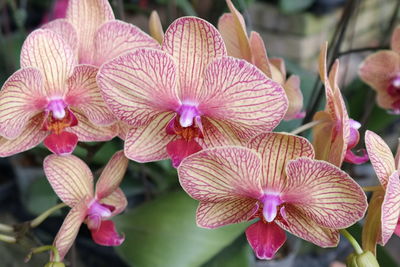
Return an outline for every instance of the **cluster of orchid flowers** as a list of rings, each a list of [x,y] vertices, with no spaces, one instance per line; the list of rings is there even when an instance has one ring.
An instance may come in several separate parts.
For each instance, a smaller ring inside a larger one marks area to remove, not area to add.
[[[31,149],[42,142],[53,154],[44,159],[44,168],[48,181],[61,200],[71,208],[53,243],[58,252],[57,261],[64,258],[74,241],[82,223],[86,223],[96,244],[112,246],[120,245],[124,239],[116,230],[110,218],[126,209],[127,200],[119,185],[128,166],[128,159],[138,162],[151,162],[169,158],[177,169],[180,183],[189,195],[200,202],[196,219],[199,227],[212,228],[252,220],[253,224],[246,229],[247,239],[259,259],[271,259],[286,240],[285,231],[322,247],[332,247],[338,244],[340,230],[349,227],[364,217],[368,204],[363,189],[340,167],[344,161],[359,164],[370,159],[382,185],[372,198],[379,209],[370,210],[371,216],[381,213],[381,220],[374,223],[366,222],[372,253],[377,243],[384,245],[393,233],[400,234],[398,224],[400,208],[399,156],[393,157],[391,151],[380,137],[368,130],[365,141],[368,153],[364,150],[360,157],[352,152],[359,140],[359,123],[349,118],[337,81],[339,62],[335,61],[328,75],[326,63],[327,44],[322,46],[319,64],[320,76],[326,90],[326,108],[314,115],[313,142],[293,134],[272,132],[282,119],[288,120],[304,118],[299,76],[287,77],[283,59],[268,58],[264,44],[258,32],[247,33],[243,17],[228,0],[229,12],[220,18],[217,29],[207,21],[194,17],[183,17],[174,21],[164,33],[155,12],[150,19],[151,37],[135,26],[116,19],[107,0],[69,0],[65,18],[54,20],[29,34],[22,48],[20,60],[21,68],[6,81],[0,93],[0,156],[5,157]],[[377,91],[379,105],[400,113],[400,29],[393,34],[392,51],[383,51],[368,57],[360,70],[360,76]],[[94,191],[92,174],[86,163],[72,154],[78,142],[107,141],[117,136],[124,140],[124,150],[116,153],[104,169]]]

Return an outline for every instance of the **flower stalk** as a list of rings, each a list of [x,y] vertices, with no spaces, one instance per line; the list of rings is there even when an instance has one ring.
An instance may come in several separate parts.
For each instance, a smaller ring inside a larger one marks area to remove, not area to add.
[[[31,228],[34,228],[38,226],[54,212],[58,210],[67,206],[66,204],[62,203],[59,204],[47,210],[30,222],[30,224],[29,224]]]
[[[364,252],[363,251],[361,247],[353,236],[345,229],[341,229],[340,232],[350,243],[353,247],[355,251],[358,255],[360,255]]]
[[[14,231],[14,228],[12,226],[5,224],[0,223],[0,232],[5,232],[9,233]]]
[[[8,243],[16,243],[16,238],[11,236],[0,234],[0,241],[2,241]]]
[[[374,192],[379,190],[383,190],[383,187],[380,185],[376,185],[378,186],[366,186],[361,188],[366,192]]]
[[[305,131],[314,127],[320,123],[324,121],[322,120],[315,120],[317,121],[312,121],[301,126],[290,132],[291,134],[296,135],[300,133]]]

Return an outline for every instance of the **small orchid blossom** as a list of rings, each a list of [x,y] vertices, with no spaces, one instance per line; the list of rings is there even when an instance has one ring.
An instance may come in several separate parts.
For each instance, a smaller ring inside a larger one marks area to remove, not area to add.
[[[22,48],[20,61],[21,69],[16,72],[5,82],[0,93],[0,145],[0,156],[4,157],[30,149],[43,141],[45,146],[54,153],[61,155],[70,154],[74,149],[78,141],[108,141],[116,135],[116,127],[110,125],[116,120],[102,99],[96,84],[96,78],[97,68],[89,65],[78,65],[72,47],[58,34],[46,29],[40,29],[31,33],[25,41]]]
[[[230,0],[226,0],[226,1],[231,13],[227,13],[221,16],[218,23],[218,28],[222,36],[226,46],[228,55],[238,58],[244,59],[256,66],[268,76],[268,77],[282,85],[288,97],[289,106],[284,118],[286,120],[299,119],[305,117],[305,112],[302,111],[303,105],[303,96],[300,87],[300,78],[296,75],[292,75],[286,80],[286,69],[283,59],[277,58],[270,59],[268,58],[264,43],[260,35],[256,32],[252,31],[249,38],[246,32],[246,27],[244,19],[240,13],[234,6]]]
[[[133,127],[126,135],[125,152],[128,158],[140,162],[156,161],[170,157],[174,166],[178,166],[182,159],[206,147],[228,144],[239,144],[246,141],[257,133],[274,129],[281,120],[287,110],[287,98],[281,86],[267,77],[255,67],[246,61],[226,56],[226,51],[221,35],[210,23],[196,17],[183,17],[174,21],[166,31],[161,50],[147,49],[139,49],[125,54],[104,64],[99,71],[97,81],[107,104],[118,118]]]
[[[200,201],[196,217],[198,226],[206,228],[216,228],[224,225],[241,222],[257,218],[260,219],[246,229],[246,237],[258,258],[265,259],[271,259],[286,240],[285,230],[299,237],[322,247],[331,247],[337,245],[339,238],[338,229],[345,228],[353,224],[363,217],[367,206],[366,197],[359,185],[337,167],[327,162],[314,160],[314,152],[311,144],[304,138],[292,135],[280,133],[263,133],[250,140],[248,148],[231,146],[206,149],[186,158],[178,169],[179,179],[183,188],[191,197]]]
[[[320,77],[325,86],[326,98],[326,103],[325,110],[317,112],[314,117],[314,121],[321,121],[313,129],[313,142],[316,153],[316,159],[325,160],[339,167],[342,165],[343,161],[356,164],[364,163],[368,160],[368,156],[365,150],[362,150],[362,156],[355,155],[351,150],[358,144],[360,136],[358,130],[362,124],[349,118],[345,104],[339,88],[337,84],[337,74],[339,70],[339,60],[335,61],[328,78],[326,65],[327,43],[321,49],[319,67],[320,73]]]
[[[44,162],[44,170],[48,180],[54,190],[61,200],[71,208],[62,225],[54,241],[54,245],[59,252],[61,259],[65,256],[72,245],[77,235],[82,223],[85,222],[91,232],[93,240],[98,244],[106,246],[118,246],[124,241],[124,237],[119,236],[115,229],[114,223],[108,219],[120,213],[126,208],[127,202],[126,198],[119,185],[126,171],[128,164],[128,160],[124,155],[123,151],[118,151],[110,160],[104,169],[97,182],[95,192],[93,192],[93,176],[87,165],[81,160],[75,156],[71,155],[62,157],[55,155],[51,155],[46,158]]]
[[[383,197],[380,210],[369,210],[372,214],[375,217],[380,215],[380,220],[378,224],[380,223],[380,230],[378,234],[377,243],[385,245],[392,235],[394,233],[400,237],[400,188],[399,171],[400,163],[399,165],[400,150],[399,148],[395,159],[390,149],[381,137],[371,131],[367,131],[365,137],[366,147],[372,164],[381,185],[382,185]],[[374,233],[369,233],[370,235],[374,235]]]
[[[367,57],[360,66],[359,73],[360,78],[372,88],[377,94],[377,102],[380,107],[390,110],[396,114],[400,114],[400,26],[394,30],[391,41],[391,50],[382,50]]]

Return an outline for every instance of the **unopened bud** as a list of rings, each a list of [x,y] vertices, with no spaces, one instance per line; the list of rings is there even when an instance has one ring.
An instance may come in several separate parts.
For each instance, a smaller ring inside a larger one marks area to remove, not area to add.
[[[347,257],[346,264],[347,267],[379,267],[379,263],[377,261],[375,257],[370,251],[366,251],[361,254],[352,253]]]

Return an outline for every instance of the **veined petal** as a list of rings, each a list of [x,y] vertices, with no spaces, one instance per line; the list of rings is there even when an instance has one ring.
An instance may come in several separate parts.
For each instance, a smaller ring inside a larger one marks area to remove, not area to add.
[[[233,126],[236,134],[242,138],[247,139],[261,132],[270,131],[276,127],[282,119],[287,109],[287,100],[285,92],[281,86],[267,77],[257,68],[246,61],[229,57],[225,57],[214,60],[207,68],[206,71],[203,91],[197,95],[201,100],[198,108],[200,112],[216,120],[221,120]]]
[[[105,126],[99,126],[94,124],[89,121],[87,117],[83,113],[83,112],[75,108],[73,112],[76,117],[78,121],[78,125],[74,126],[75,127],[68,128],[68,131],[77,135],[80,142],[91,142],[106,141],[110,140],[115,137],[118,133],[118,127],[117,122],[111,125]]]
[[[74,27],[68,20],[64,19],[56,19],[42,26],[41,28],[51,30],[61,35],[67,42],[71,48],[74,52],[74,54],[76,54],[78,46],[78,36],[76,31]]]
[[[400,53],[400,28],[398,25],[394,30],[392,34],[391,41],[391,49],[396,52],[399,53]]]
[[[233,126],[223,121],[217,120],[207,117],[202,117],[202,123],[205,133],[203,139],[199,139],[197,140],[201,147],[206,148],[210,148],[220,146],[243,145],[248,141],[242,139],[235,134],[237,133],[233,130]]]
[[[40,71],[34,68],[25,68],[14,73],[4,84],[0,92],[0,135],[10,139],[14,139],[20,135],[34,115],[41,111],[46,104],[46,99],[43,90],[43,80]]]
[[[286,171],[287,175],[287,180],[281,196],[282,200],[289,205],[295,206],[298,212],[303,212],[309,218],[324,227],[336,229],[347,228],[363,217],[367,208],[367,199],[361,187],[350,177],[344,172],[337,167],[327,162],[315,160],[303,157],[298,159],[290,161],[287,165]]]
[[[246,236],[248,241],[256,255],[260,259],[272,259],[281,246],[285,243],[286,239],[286,235],[284,231],[274,222],[270,223],[265,223],[260,220],[247,228],[246,232]]]
[[[376,256],[376,245],[381,238],[381,216],[382,204],[384,197],[384,189],[373,192],[371,199],[369,201],[368,210],[362,230],[362,246],[363,250],[371,251]]]
[[[93,176],[88,166],[79,158],[73,155],[64,156],[50,155],[45,158],[44,163],[44,171],[49,182],[56,193],[63,202],[71,207],[73,207],[86,197],[93,197]]]
[[[270,190],[280,190],[284,185],[286,180],[286,175],[285,171],[286,165],[290,160],[303,156],[313,158],[314,154],[313,148],[307,139],[293,135],[281,133],[263,133],[256,136],[250,140],[246,146],[261,154],[261,161],[263,164],[262,169],[262,173],[260,177],[263,188],[267,188]]]
[[[269,59],[268,58],[266,49],[263,41],[260,35],[256,32],[252,31],[250,35],[250,47],[252,56],[252,60],[251,62],[257,67],[266,75],[270,78],[272,78]]]
[[[312,132],[313,138],[313,146],[315,150],[315,158],[317,159],[329,161],[329,157],[331,149],[332,144],[328,143],[327,140],[332,140],[333,133],[334,129],[334,123],[331,118],[330,114],[325,111],[319,111],[314,114],[313,121],[320,121],[317,125],[313,127]]]
[[[32,118],[26,126],[24,130],[20,133],[18,137],[14,139],[7,139],[3,137],[0,137],[0,157],[7,157],[30,149],[40,144],[45,138],[49,133],[46,131],[42,131],[43,114],[42,113]]]
[[[375,90],[379,92],[385,90],[390,83],[391,79],[396,76],[396,74],[400,72],[400,54],[390,50],[382,50],[367,57],[360,66],[359,71],[359,75],[362,80],[369,85]]]
[[[20,63],[22,68],[30,67],[34,67],[40,70],[43,76],[44,89],[46,92],[48,97],[63,97],[67,91],[66,81],[72,74],[74,65],[76,65],[76,58],[72,49],[66,40],[60,35],[51,30],[43,29],[39,29],[29,34],[22,47],[21,52]]]
[[[100,202],[101,204],[105,204],[111,206],[115,208],[112,212],[112,215],[110,216],[114,216],[121,213],[123,211],[124,211],[128,203],[125,195],[121,189],[119,188],[118,188],[111,193],[111,194],[106,197],[101,199]]]
[[[100,26],[106,21],[114,19],[114,14],[108,0],[88,0],[84,1],[80,0],[70,0],[67,11],[67,19],[75,28],[77,32],[79,41],[78,51],[79,55],[79,63],[92,63],[93,57],[96,52],[94,49],[94,41],[95,33]]]
[[[382,205],[381,220],[381,233],[380,244],[385,245],[392,235],[396,228],[399,219],[400,209],[400,185],[399,174],[396,170],[388,179],[386,190],[384,198]]]
[[[117,120],[102,98],[100,90],[96,82],[96,76],[99,68],[88,65],[79,65],[74,68],[72,76],[68,80],[68,86],[69,90],[67,95],[66,102],[71,106],[79,108],[91,122],[97,125],[110,125]]]
[[[367,130],[365,136],[365,142],[367,151],[371,162],[378,178],[383,187],[386,188],[387,183],[389,178],[393,173],[396,169],[393,155],[390,149],[383,139],[372,131]]]
[[[232,147],[222,147],[203,150],[188,157],[182,162],[178,169],[179,181],[185,191],[193,198],[201,201],[210,202],[217,202],[226,201],[239,198],[252,198],[257,199],[262,196],[262,188],[260,184],[260,174],[261,162],[259,156],[249,149],[242,147]]]
[[[257,200],[250,198],[243,198],[241,197],[219,202],[200,202],[196,214],[196,221],[197,225],[204,228],[208,228],[213,229],[222,226],[230,224],[238,223],[249,220],[248,219],[257,212],[258,208]]]
[[[302,92],[300,88],[300,80],[299,76],[295,75],[291,75],[287,80],[283,86],[287,96],[289,104],[288,109],[285,115],[284,119],[286,120],[299,119],[304,117],[305,113],[301,111],[303,107],[303,96]]]
[[[174,114],[165,112],[156,116],[151,122],[144,126],[132,128],[128,133],[125,142],[124,151],[125,149],[125,155],[130,159],[139,162],[148,162],[162,160],[168,158],[168,154],[166,148],[167,144],[177,138],[176,135],[167,134],[166,129],[168,124],[174,116]]]
[[[133,126],[131,126],[124,122],[120,121],[117,122],[119,131],[118,132],[118,137],[123,140],[125,140],[128,133],[132,127]]]
[[[105,23],[97,30],[94,41],[95,57],[93,63],[96,66],[100,66],[107,61],[134,49],[141,48],[147,48],[160,49],[160,45],[154,39],[137,27],[131,24],[118,20],[114,20]]]
[[[101,221],[101,223],[99,229],[95,230],[91,230],[92,238],[94,242],[100,245],[107,246],[120,246],[125,239],[124,235],[120,236],[117,232],[115,226],[113,222],[109,220],[104,220],[106,221]]]
[[[289,205],[285,207],[286,211],[286,215],[284,220],[275,220],[275,223],[287,231],[305,240],[313,243],[321,247],[333,247],[338,245],[339,239],[339,231],[337,230],[322,227],[314,221],[308,217],[301,211],[297,210],[294,206]]]
[[[128,160],[125,156],[123,151],[117,151],[112,157],[105,167],[100,176],[97,182],[96,187],[96,193],[97,199],[101,199],[107,197],[118,188],[124,176],[128,166]]]
[[[149,32],[152,37],[160,44],[162,44],[164,36],[164,34],[161,22],[158,14],[157,11],[153,10],[151,13],[149,20]]]
[[[83,199],[73,207],[65,218],[63,223],[61,227],[54,240],[53,244],[57,249],[59,253],[60,260],[63,260],[65,256],[73,244],[79,231],[80,227],[84,220],[86,216],[87,210],[86,206],[87,202],[86,199]]]
[[[272,79],[277,82],[283,85],[286,79],[286,69],[284,60],[281,58],[270,58],[269,60],[270,64]]]
[[[111,109],[118,118],[127,123],[134,126],[140,126],[148,123],[152,120],[154,116],[163,111],[172,110],[176,110],[179,106],[179,101],[176,94],[176,67],[173,58],[167,54],[161,51],[149,49],[138,49],[131,53],[128,53],[110,61],[102,66],[97,77],[97,81],[106,102]]]
[[[176,61],[179,68],[179,98],[188,101],[196,101],[199,94],[203,91],[202,84],[204,72],[208,64],[215,58],[226,55],[226,51],[224,43],[220,34],[214,26],[206,21],[195,17],[183,17],[174,21],[169,27],[165,33],[162,49],[166,52],[173,56]]]

